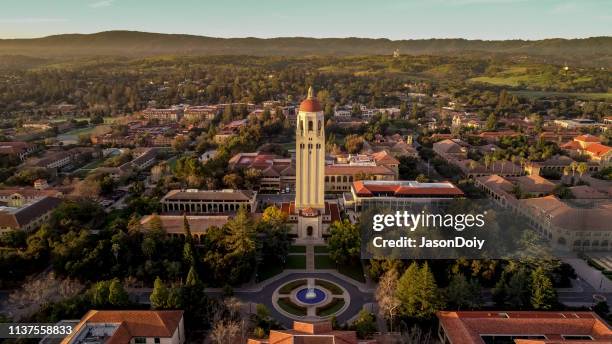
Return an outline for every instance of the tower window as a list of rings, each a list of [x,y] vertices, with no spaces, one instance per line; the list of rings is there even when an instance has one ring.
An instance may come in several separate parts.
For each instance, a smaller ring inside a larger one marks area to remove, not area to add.
[[[311,120],[309,121],[308,122],[308,131],[313,131],[313,121]]]

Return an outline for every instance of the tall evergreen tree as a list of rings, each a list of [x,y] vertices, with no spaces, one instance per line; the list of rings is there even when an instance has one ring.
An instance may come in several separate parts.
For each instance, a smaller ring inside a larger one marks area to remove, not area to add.
[[[125,306],[129,304],[129,296],[127,292],[126,292],[118,278],[116,278],[111,281],[109,288],[109,297],[108,299],[110,304],[114,306],[121,307]]]
[[[169,294],[169,290],[159,276],[154,280],[154,287],[152,292],[150,296],[151,307],[154,309],[163,309],[167,308],[168,304]]]
[[[533,309],[540,309],[547,310],[552,308],[556,303],[556,299],[557,297],[556,292],[549,277],[546,274],[543,268],[539,267],[531,273],[531,289],[532,287],[531,302]]]

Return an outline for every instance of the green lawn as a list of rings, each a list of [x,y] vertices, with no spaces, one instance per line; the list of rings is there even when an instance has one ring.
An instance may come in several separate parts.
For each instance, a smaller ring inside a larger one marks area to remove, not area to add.
[[[327,246],[314,246],[314,252],[317,253],[328,253],[329,251]]]
[[[325,280],[321,280],[317,279],[315,281],[315,285],[320,286],[328,290],[334,295],[342,295],[343,291],[340,287],[335,284]]]
[[[305,253],[306,251],[306,247],[304,246],[292,246],[294,245],[290,246],[289,251],[291,253]]]
[[[588,100],[597,99],[608,100],[612,100],[612,93],[584,93],[562,92],[540,91],[523,90],[518,91],[509,91],[509,93],[514,94],[525,97],[532,98],[538,98],[554,96],[563,97],[568,97]]]
[[[295,289],[300,286],[306,286],[307,282],[306,280],[302,279],[300,280],[296,280],[288,283],[282,286],[279,290],[279,294],[288,294]]]
[[[324,317],[332,315],[339,311],[344,305],[345,303],[344,299],[340,298],[334,298],[330,303],[322,307],[317,308],[316,313],[319,316]]]
[[[336,268],[335,263],[330,257],[329,255],[315,255],[315,268],[318,269],[334,269]]]
[[[288,255],[285,267],[287,269],[305,269],[306,267],[306,259],[305,255]]]
[[[89,163],[82,167],[81,168],[81,169],[86,170],[92,170],[100,166],[105,160],[104,158],[100,158],[102,159],[97,159]]]
[[[285,311],[291,314],[299,316],[304,316],[308,313],[307,312],[306,308],[295,304],[288,298],[279,298],[278,303],[279,306]]]

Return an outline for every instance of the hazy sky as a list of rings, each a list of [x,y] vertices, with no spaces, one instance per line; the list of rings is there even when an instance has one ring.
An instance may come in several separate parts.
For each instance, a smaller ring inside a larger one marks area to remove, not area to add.
[[[0,0],[0,38],[13,38],[37,37],[63,33],[90,33],[108,30],[132,30],[171,33],[183,33],[222,37],[277,37],[298,36],[321,37],[365,37],[399,39],[438,38],[499,39],[535,39],[557,37],[569,38],[612,35],[612,0],[301,0],[65,0]]]

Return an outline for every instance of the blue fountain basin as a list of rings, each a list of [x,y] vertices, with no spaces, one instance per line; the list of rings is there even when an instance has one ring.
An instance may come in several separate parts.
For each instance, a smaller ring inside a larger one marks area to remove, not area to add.
[[[307,298],[306,296],[309,290],[308,288],[306,288],[299,290],[296,294],[296,298],[301,302],[305,304],[316,304],[322,302],[325,298],[326,297],[325,293],[321,290],[317,288],[313,288],[312,291],[314,293],[313,297]]]

